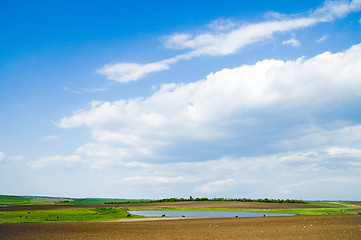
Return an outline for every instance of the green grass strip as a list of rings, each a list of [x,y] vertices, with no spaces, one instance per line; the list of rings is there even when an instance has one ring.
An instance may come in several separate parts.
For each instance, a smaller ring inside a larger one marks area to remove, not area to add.
[[[139,216],[135,216],[127,217],[128,213],[121,208],[112,207],[110,208],[95,208],[73,209],[44,210],[26,211],[8,211],[0,212],[0,224],[19,223],[33,223],[56,222],[85,222],[104,221],[120,219],[125,218],[142,218]]]
[[[9,196],[0,196],[0,205],[25,205],[29,203],[31,199],[32,198],[27,197],[23,197]]]

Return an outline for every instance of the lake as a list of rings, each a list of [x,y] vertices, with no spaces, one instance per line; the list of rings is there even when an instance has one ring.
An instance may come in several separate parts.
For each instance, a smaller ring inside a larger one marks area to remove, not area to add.
[[[251,212],[229,211],[168,211],[148,210],[145,210],[141,211],[127,211],[130,213],[134,215],[144,216],[151,217],[161,217],[164,215],[167,217],[183,217],[181,216],[190,217],[196,217],[215,218],[234,217],[238,216],[239,217],[253,217],[276,216],[293,216],[294,214],[269,213]]]

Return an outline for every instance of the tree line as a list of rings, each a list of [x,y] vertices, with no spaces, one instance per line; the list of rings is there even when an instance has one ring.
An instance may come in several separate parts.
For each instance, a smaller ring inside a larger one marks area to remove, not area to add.
[[[304,204],[308,204],[308,202],[302,200],[288,199],[277,199],[261,198],[257,199],[245,198],[208,198],[204,197],[200,198],[193,198],[191,195],[190,198],[168,198],[156,200],[132,200],[128,201],[110,202],[104,202],[104,204],[119,204],[140,203],[146,203],[167,202],[179,202],[200,201],[224,201],[243,202],[251,202],[272,203],[293,203]]]

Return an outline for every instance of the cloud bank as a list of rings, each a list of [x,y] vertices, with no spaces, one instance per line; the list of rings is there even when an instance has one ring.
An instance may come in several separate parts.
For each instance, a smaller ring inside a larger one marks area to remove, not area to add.
[[[116,173],[106,181],[115,186],[121,186],[123,191],[130,193],[129,197],[164,197],[159,193],[164,192],[173,196],[186,196],[190,194],[209,196],[219,195],[233,197],[241,195],[253,197],[320,198],[338,198],[360,184],[361,160],[361,124],[354,119],[361,97],[361,43],[342,52],[334,53],[326,52],[309,59],[301,58],[290,61],[271,59],[262,60],[252,65],[245,65],[212,73],[202,80],[186,84],[178,83],[164,84],[149,97],[107,102],[93,101],[87,109],[81,109],[62,119],[56,124],[61,128],[87,127],[91,133],[91,140],[78,147],[71,156],[54,155],[27,162],[29,166],[38,171],[49,168],[84,169],[117,169]],[[330,196],[330,191],[339,194]]]
[[[116,63],[108,64],[97,70],[98,73],[104,75],[107,79],[119,82],[125,82],[136,81],[145,76],[151,73],[168,70],[170,65],[182,60],[188,60],[195,57],[208,56],[221,56],[233,54],[246,46],[272,38],[274,34],[278,33],[289,32],[297,29],[309,27],[319,23],[328,22],[344,17],[349,13],[356,12],[361,10],[361,0],[354,0],[352,1],[327,1],[319,8],[303,17],[296,15],[287,16],[278,14],[276,18],[281,18],[281,20],[274,20],[258,23],[240,25],[228,19],[227,20],[221,19],[217,20],[208,26],[209,30],[205,32],[198,34],[177,33],[164,38],[164,47],[169,49],[180,50],[191,50],[188,52],[162,61],[144,64],[122,62],[124,63]],[[289,41],[284,42],[284,44],[290,43],[294,46],[299,46],[299,41],[290,39]]]
[[[302,134],[316,133],[328,128],[336,128],[339,121],[349,121],[349,125],[354,124],[346,116],[354,111],[352,107],[360,100],[361,94],[361,58],[361,45],[356,45],[344,52],[334,53],[326,52],[309,59],[302,58],[292,61],[284,61],[271,59],[260,61],[253,65],[246,65],[209,74],[206,79],[187,84],[164,84],[151,97],[107,102],[92,102],[90,108],[78,110],[71,116],[62,118],[58,123],[60,128],[88,127],[91,131],[92,141],[78,148],[76,154],[98,166],[103,164],[140,165],[139,158],[145,163],[165,159],[172,161],[173,157],[165,150],[190,147],[188,145],[207,143],[207,146],[217,145],[221,142],[226,145],[237,143],[236,148],[241,147],[248,142],[252,142],[267,145],[272,144],[289,151],[302,142]],[[242,152],[251,155],[252,150]],[[191,156],[195,149],[189,148]],[[90,159],[99,159],[103,161],[90,161]],[[274,136],[273,130],[280,132]],[[180,158],[173,161],[184,161]],[[286,128],[278,126],[286,124]],[[286,129],[288,137],[284,136]]]

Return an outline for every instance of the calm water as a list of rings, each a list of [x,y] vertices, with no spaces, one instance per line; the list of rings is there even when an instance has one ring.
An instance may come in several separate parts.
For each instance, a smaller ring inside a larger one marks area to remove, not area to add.
[[[190,217],[205,217],[209,218],[218,217],[254,217],[273,216],[292,216],[293,214],[268,213],[250,212],[228,211],[163,211],[149,210],[145,210],[143,211],[129,211],[129,213],[136,215],[151,217],[160,217],[164,215],[168,217],[183,217],[181,216]]]

